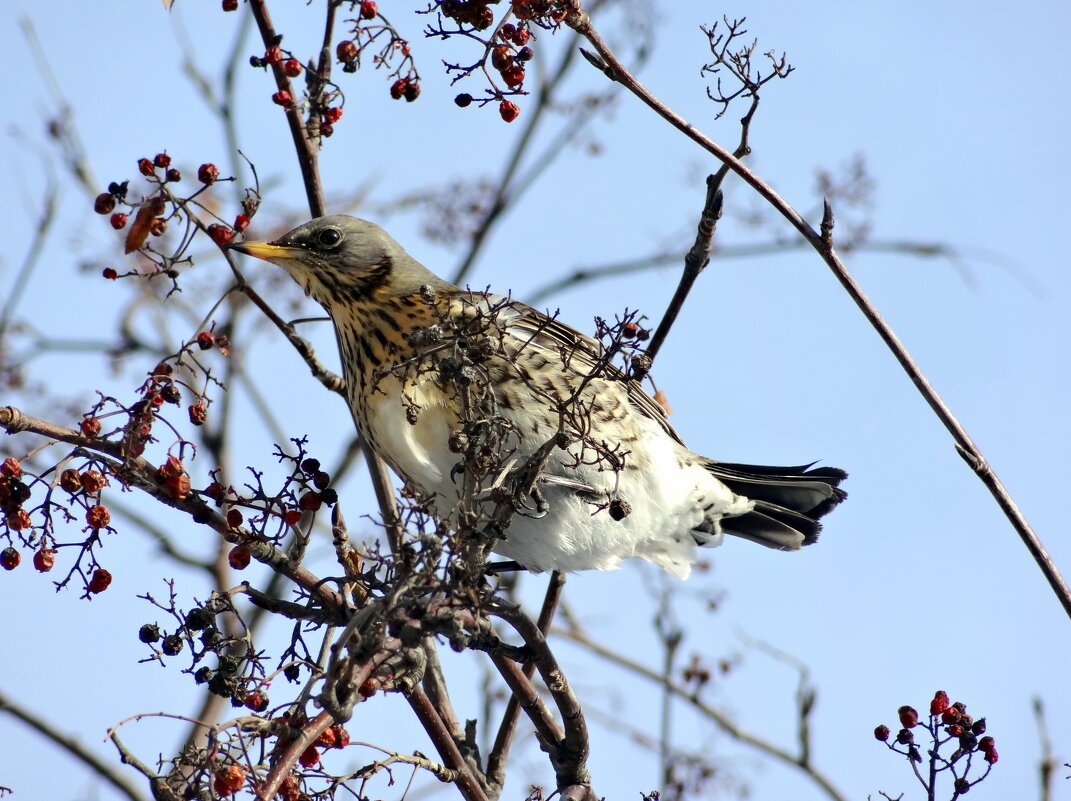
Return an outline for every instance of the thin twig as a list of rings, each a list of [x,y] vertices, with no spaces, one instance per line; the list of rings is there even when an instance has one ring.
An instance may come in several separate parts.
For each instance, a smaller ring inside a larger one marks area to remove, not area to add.
[[[487,797],[477,778],[471,771],[455,742],[428,697],[420,687],[416,686],[405,695],[408,702],[438,751],[446,766],[456,773],[451,780],[464,798],[468,801],[487,801]]]
[[[593,26],[586,14],[581,13],[566,17],[567,24],[587,39],[595,49],[604,74],[621,83],[645,104],[691,140],[718,159],[781,214],[811,245],[824,261],[891,352],[952,437],[957,450],[990,492],[1040,568],[1067,615],[1071,618],[1071,591],[1052,559],[1020,510],[979,449],[924,375],[909,353],[846,268],[830,242],[823,241],[821,235],[787,202],[737,158],[670,109],[637,80],[621,63]]]

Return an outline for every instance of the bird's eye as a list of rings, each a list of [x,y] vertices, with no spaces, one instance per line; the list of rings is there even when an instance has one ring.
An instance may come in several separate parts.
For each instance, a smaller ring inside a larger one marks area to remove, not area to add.
[[[342,239],[342,233],[336,228],[325,228],[316,235],[316,244],[324,249],[336,247]]]

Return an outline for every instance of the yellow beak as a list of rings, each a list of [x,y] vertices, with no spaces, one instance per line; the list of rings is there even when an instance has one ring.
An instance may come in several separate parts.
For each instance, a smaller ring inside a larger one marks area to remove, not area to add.
[[[274,263],[283,260],[293,259],[303,251],[297,248],[267,242],[253,241],[244,241],[230,245],[230,248],[257,258]]]

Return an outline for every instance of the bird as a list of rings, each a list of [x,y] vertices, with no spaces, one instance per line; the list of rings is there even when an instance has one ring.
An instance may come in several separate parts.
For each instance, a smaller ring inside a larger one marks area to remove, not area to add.
[[[626,369],[612,363],[610,346],[506,295],[457,287],[423,266],[377,224],[344,214],[313,218],[273,241],[239,241],[230,248],[281,267],[328,313],[336,333],[347,402],[360,435],[437,517],[453,527],[471,523],[485,500],[498,512],[494,552],[529,572],[617,569],[625,559],[639,557],[684,580],[700,557],[699,548],[719,545],[727,533],[777,550],[794,551],[817,540],[822,517],[847,497],[839,485],[848,475],[835,467],[750,465],[712,460],[691,451],[667,420],[667,412]]]

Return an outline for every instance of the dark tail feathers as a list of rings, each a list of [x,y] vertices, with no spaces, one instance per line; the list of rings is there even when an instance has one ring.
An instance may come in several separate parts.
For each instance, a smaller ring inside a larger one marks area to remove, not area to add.
[[[748,539],[768,547],[784,550],[795,550],[815,542],[821,529],[818,520],[846,498],[846,493],[837,486],[848,476],[843,470],[830,467],[812,468],[813,464],[792,467],[734,464],[709,460],[706,466],[708,470],[734,492],[755,501],[754,511],[744,515],[721,520],[721,527],[726,533]]]

